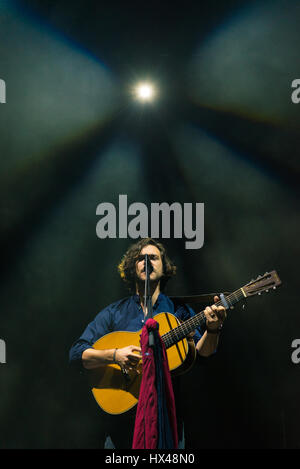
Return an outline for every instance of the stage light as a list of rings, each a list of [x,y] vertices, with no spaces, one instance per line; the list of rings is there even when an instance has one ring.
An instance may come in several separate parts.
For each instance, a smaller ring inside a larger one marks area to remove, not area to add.
[[[141,101],[151,101],[153,100],[156,93],[155,92],[154,86],[150,83],[144,82],[145,83],[140,83],[135,87],[134,94],[136,98],[137,99]]]

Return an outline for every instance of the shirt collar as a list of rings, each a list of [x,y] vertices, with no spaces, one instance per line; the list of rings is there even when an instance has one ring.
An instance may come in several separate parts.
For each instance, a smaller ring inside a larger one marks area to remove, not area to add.
[[[160,292],[154,305],[153,304],[153,309],[156,309],[160,303],[163,299],[165,295],[161,292]],[[140,298],[138,294],[134,294],[136,295],[133,295],[133,300],[138,304],[140,304]]]

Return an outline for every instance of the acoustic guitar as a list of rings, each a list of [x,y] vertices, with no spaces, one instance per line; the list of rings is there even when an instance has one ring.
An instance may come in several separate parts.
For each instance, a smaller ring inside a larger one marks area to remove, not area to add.
[[[123,370],[116,364],[105,365],[90,371],[92,392],[96,401],[103,410],[110,414],[122,414],[137,405],[142,376],[142,365],[141,361],[135,369],[128,371]],[[169,367],[172,374],[183,374],[191,368],[196,358],[196,352],[194,342],[190,335],[198,327],[206,323],[205,311],[201,311],[194,316],[181,323],[174,315],[167,312],[157,314],[153,317],[159,324],[159,332],[166,349]],[[227,309],[232,308],[234,304],[246,298],[266,292],[282,284],[276,271],[272,271],[259,277],[227,296],[221,295],[221,300],[217,302],[215,306],[223,306]],[[121,348],[131,345],[140,346],[140,340],[141,330],[136,332],[120,331],[107,334],[94,343],[93,348],[99,350]]]

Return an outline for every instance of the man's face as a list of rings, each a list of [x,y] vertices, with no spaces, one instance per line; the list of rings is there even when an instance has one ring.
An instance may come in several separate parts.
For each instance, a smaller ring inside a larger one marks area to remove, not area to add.
[[[136,271],[137,279],[141,281],[145,281],[146,277],[145,266],[145,255],[148,254],[148,257],[152,265],[153,269],[150,275],[150,281],[156,281],[160,280],[163,275],[163,265],[160,250],[156,246],[152,245],[147,245],[142,249],[136,262]]]

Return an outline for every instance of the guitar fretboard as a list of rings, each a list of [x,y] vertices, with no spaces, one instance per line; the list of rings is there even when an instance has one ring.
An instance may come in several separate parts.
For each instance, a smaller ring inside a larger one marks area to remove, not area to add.
[[[186,337],[198,327],[203,325],[206,321],[206,316],[203,310],[184,322],[173,329],[162,335],[161,338],[163,341],[166,349],[174,345]],[[227,305],[225,306],[221,300],[215,303],[216,306],[223,306],[227,309],[235,304],[245,297],[245,296],[241,287],[240,289],[232,293],[225,298]]]

